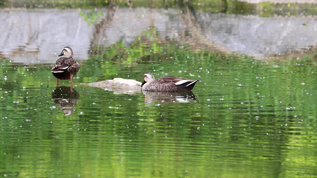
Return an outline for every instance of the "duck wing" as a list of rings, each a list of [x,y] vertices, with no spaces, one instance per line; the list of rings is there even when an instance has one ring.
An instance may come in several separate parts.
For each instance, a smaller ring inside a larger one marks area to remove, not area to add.
[[[182,80],[189,80],[187,79],[178,77],[170,76],[164,76],[166,77],[162,77],[155,80],[156,81],[160,83],[176,83]]]
[[[67,68],[68,72],[70,72],[73,76],[76,75],[79,70],[80,67],[78,63],[76,61],[75,63],[71,65]]]
[[[51,70],[52,73],[63,73],[68,71],[68,72],[72,71],[77,73],[79,69],[79,64],[72,58],[66,58],[62,57],[57,60],[55,65]]]
[[[145,83],[144,87],[145,87],[144,89],[148,91],[159,91],[166,92],[185,91],[189,91],[193,88],[195,84],[198,80],[193,81],[185,78],[181,78],[172,76],[165,76],[167,77],[163,77],[156,79],[148,84],[147,86]]]
[[[198,81],[200,80],[191,80],[184,78],[177,77],[171,76],[165,76],[167,77],[162,77],[157,79],[157,83],[158,82],[162,84],[167,84],[169,83],[170,85],[173,84],[177,86],[183,86],[188,87],[194,84]]]

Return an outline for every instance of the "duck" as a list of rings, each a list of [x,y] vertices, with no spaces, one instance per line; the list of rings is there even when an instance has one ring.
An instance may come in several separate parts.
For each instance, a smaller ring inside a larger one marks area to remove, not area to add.
[[[78,63],[73,57],[73,51],[71,47],[67,46],[65,47],[64,47],[62,51],[57,57],[61,57],[57,59],[55,66],[51,69],[51,73],[56,77],[57,81],[57,87],[59,83],[59,80],[71,80],[71,88],[73,84],[73,78],[77,73],[78,72],[80,67]]]
[[[142,84],[141,85],[143,91],[150,91],[169,92],[174,92],[191,91],[199,80],[191,80],[184,78],[177,77],[171,76],[167,76],[156,79],[152,73],[145,73],[144,76],[144,80]]]

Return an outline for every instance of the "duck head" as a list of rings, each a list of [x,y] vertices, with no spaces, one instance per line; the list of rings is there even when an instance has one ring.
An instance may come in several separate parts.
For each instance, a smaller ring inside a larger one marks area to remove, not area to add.
[[[141,83],[141,88],[145,83],[149,82],[149,83],[155,80],[155,78],[153,74],[151,73],[145,73],[144,76],[144,80],[142,84]]]
[[[73,52],[71,48],[69,46],[65,46],[67,47],[64,47],[62,51],[58,56],[58,57],[62,56],[71,57],[73,56]]]

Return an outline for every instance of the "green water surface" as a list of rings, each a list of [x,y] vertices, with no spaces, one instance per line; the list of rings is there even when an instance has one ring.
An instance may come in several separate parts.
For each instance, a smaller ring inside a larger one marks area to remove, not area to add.
[[[88,60],[80,61],[81,68],[74,80],[74,89],[70,91],[70,81],[63,81],[59,84],[66,87],[56,88],[56,81],[49,71],[53,64],[26,65],[12,63],[9,58],[2,60],[0,64],[0,161],[0,176],[7,177],[298,177],[316,177],[316,116],[317,86],[316,77],[317,67],[314,55],[307,55],[300,59],[268,61],[262,61],[247,57],[218,55],[202,50],[193,52],[190,47],[177,44],[154,44],[150,45],[133,45],[129,47],[114,47],[103,49],[93,48]],[[200,80],[193,90],[193,97],[187,102],[164,102],[160,100],[148,102],[143,93],[130,94],[116,94],[111,91],[86,86],[79,83],[89,83],[117,77],[136,79],[142,81],[144,72],[151,72],[157,77],[171,75]],[[68,105],[56,105],[56,98],[68,99]],[[62,109],[71,108],[71,115],[64,115]]]

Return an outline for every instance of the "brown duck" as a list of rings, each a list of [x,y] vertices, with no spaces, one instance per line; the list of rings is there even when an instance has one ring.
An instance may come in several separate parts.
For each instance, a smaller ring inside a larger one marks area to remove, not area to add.
[[[141,86],[142,86],[142,90],[147,91],[151,91],[170,92],[175,92],[188,91],[192,90],[195,85],[199,80],[190,80],[185,78],[181,78],[172,76],[160,77],[162,78],[155,79],[154,75],[150,73],[146,73],[145,75],[144,73],[144,81]]]
[[[51,69],[52,74],[56,77],[57,81],[57,87],[59,83],[58,79],[59,80],[66,80],[70,79],[71,81],[71,88],[73,83],[72,79],[74,75],[75,76],[79,70],[80,66],[79,65],[73,58],[73,51],[70,47],[66,46],[67,47],[64,47],[62,51],[58,56],[60,57],[56,62],[55,66]]]

